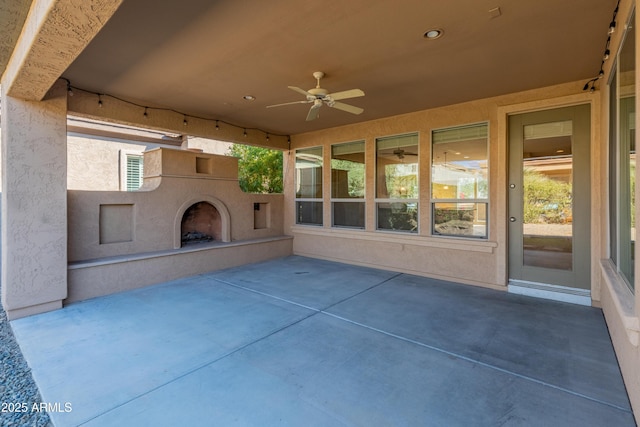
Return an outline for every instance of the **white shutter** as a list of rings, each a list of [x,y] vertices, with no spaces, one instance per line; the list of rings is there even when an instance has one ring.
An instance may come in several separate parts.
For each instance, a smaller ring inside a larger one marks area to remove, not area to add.
[[[126,170],[126,187],[127,191],[135,191],[139,189],[142,185],[143,179],[143,157],[134,155],[127,155]]]

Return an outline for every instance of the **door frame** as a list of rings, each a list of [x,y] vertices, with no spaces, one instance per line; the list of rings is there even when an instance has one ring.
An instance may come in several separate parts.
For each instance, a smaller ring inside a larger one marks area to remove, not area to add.
[[[592,110],[594,106],[589,101],[568,106],[562,105],[541,110],[505,112],[507,153],[506,160],[507,171],[506,200],[507,204],[506,227],[507,231],[506,274],[510,292],[521,293],[587,305],[591,305],[590,291],[591,285],[591,205],[590,201],[592,189],[590,159],[592,147]],[[573,268],[571,272],[522,265],[522,259],[514,261],[511,245],[522,245],[522,229],[521,224],[522,206],[514,206],[521,203],[522,192],[521,171],[522,160],[521,155],[515,169],[520,169],[514,173],[514,161],[510,143],[516,131],[513,125],[520,129],[527,124],[542,123],[569,119],[578,123],[574,128],[573,138],[588,141],[581,151],[573,149],[574,164],[581,166],[573,168],[573,182],[583,183],[583,190],[573,187],[574,191],[580,191],[581,196],[573,208],[575,212],[582,216],[577,223],[573,223],[574,228],[573,239]],[[520,197],[511,197],[514,191],[520,191]],[[508,219],[515,216],[517,221],[515,225]],[[520,232],[515,236],[518,226]]]

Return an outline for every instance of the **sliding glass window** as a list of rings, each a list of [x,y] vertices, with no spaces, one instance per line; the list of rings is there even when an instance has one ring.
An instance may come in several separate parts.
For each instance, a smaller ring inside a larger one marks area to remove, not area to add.
[[[431,191],[432,215],[432,233],[436,235],[464,237],[487,238],[488,186],[488,125],[484,123],[432,131],[432,168]]]
[[[636,87],[635,82],[635,32],[634,25],[629,25],[613,71],[610,83],[609,172],[610,244],[610,257],[630,287],[634,288],[634,267],[636,234],[635,221],[635,179],[636,175],[635,108]],[[635,12],[630,19],[631,24],[635,19]]]
[[[364,200],[365,190],[365,145],[363,141],[332,145],[331,150],[331,189],[332,223],[333,227],[346,227],[363,229],[365,225],[365,204]]]
[[[419,195],[418,178],[419,141],[418,133],[376,139],[376,195],[377,229],[382,230],[418,233],[418,199]]]
[[[316,147],[296,150],[295,164],[296,174],[296,199],[295,203],[296,211],[296,223],[306,225],[323,225],[323,204],[322,200],[323,194],[322,180],[323,174],[323,156],[322,147]]]

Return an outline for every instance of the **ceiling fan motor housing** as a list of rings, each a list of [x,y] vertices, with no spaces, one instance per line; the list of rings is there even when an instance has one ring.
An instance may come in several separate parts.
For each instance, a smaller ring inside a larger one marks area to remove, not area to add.
[[[319,97],[323,97],[327,95],[329,91],[323,88],[317,87],[315,88],[309,89],[308,92],[309,93],[319,98]]]

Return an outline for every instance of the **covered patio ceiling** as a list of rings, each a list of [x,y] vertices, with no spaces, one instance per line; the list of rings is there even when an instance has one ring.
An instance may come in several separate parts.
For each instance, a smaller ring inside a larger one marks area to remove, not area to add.
[[[593,78],[599,71],[615,0],[579,0],[497,1],[457,0],[453,2],[410,0],[400,2],[356,0],[295,1],[169,0],[124,0],[113,16],[62,75],[74,86],[93,92],[112,95],[144,105],[170,108],[185,114],[227,121],[239,126],[283,134],[297,134],[540,87]],[[314,71],[327,73],[320,85],[331,93],[359,87],[367,96],[342,101],[365,110],[359,116],[323,106],[319,119],[305,122],[309,104],[297,104],[267,109],[267,105],[305,100],[302,95],[286,88],[291,85],[307,90],[315,86]],[[444,35],[432,41],[423,37],[430,29],[441,29]],[[30,1],[8,1],[28,7]],[[244,100],[245,95],[252,95],[256,100]]]
[[[295,134],[556,84],[590,78],[598,73],[615,0],[581,0],[497,1],[457,0],[453,2],[410,0],[401,2],[341,1],[233,1],[187,0],[181,1],[125,0],[103,29],[63,74],[74,86],[137,101],[143,104],[169,107],[185,113],[229,121],[242,126],[259,128],[276,133]],[[343,101],[365,109],[360,116],[324,107],[318,120],[305,121],[309,104],[300,104],[267,109],[268,105],[305,99],[286,86],[296,86],[306,90],[315,86],[314,70],[326,73],[321,86],[332,92],[361,88],[367,96]],[[436,28],[445,31],[436,41],[424,38],[425,31]],[[251,102],[243,99],[246,94],[257,98]]]

